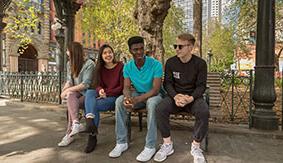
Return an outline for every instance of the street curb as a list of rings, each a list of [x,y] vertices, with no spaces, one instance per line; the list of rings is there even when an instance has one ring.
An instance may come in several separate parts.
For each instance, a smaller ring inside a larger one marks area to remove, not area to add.
[[[258,136],[266,138],[281,139],[283,139],[283,131],[279,129],[280,130],[273,131],[269,131],[253,129],[249,129],[247,125],[239,124],[241,125],[229,124],[222,124],[209,122],[209,133],[223,134],[232,135],[239,135],[254,136]],[[13,100],[6,101],[6,105],[12,107],[26,107],[34,109],[43,109],[47,111],[57,111],[62,112],[66,111],[66,105],[54,104],[31,103],[29,102],[21,102],[18,100]],[[178,122],[175,121],[177,120],[170,120],[170,122],[176,122],[170,125],[173,127],[174,125],[174,129],[177,128],[176,130],[181,127],[183,130],[184,128],[183,127],[189,128],[189,130],[193,130],[194,121],[182,120],[178,120]],[[138,127],[138,122],[137,125]],[[142,125],[145,126],[147,125]]]

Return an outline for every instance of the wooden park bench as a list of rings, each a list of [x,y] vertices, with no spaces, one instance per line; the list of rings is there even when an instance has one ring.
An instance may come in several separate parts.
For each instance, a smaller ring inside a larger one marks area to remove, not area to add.
[[[128,140],[131,141],[131,118],[133,114],[138,115],[139,131],[141,132],[143,128],[142,121],[143,115],[146,115],[147,113],[147,112],[146,108],[143,108],[139,109],[133,109],[132,112],[128,112],[127,122],[128,134]],[[201,146],[204,151],[207,151],[208,149],[208,132],[205,137],[201,143]],[[185,112],[178,112],[173,114],[173,115],[178,116],[187,117],[191,117],[192,115],[191,113]],[[205,100],[209,106],[209,89],[207,89],[204,95],[203,95]]]

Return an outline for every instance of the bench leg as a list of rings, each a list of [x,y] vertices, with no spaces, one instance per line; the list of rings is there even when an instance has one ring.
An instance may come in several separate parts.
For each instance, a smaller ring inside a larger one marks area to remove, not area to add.
[[[127,120],[127,128],[128,130],[127,129],[128,133],[127,136],[128,134],[128,143],[131,142],[131,112],[128,112],[128,113],[127,117],[128,115]]]
[[[139,121],[139,131],[141,132],[143,127],[142,124],[142,119],[143,113],[138,113]]]

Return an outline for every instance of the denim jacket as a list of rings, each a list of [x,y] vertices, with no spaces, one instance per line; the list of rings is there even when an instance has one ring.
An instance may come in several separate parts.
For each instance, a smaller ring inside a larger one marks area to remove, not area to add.
[[[86,60],[77,78],[72,78],[71,73],[70,63],[68,61],[67,66],[67,80],[70,84],[74,86],[79,84],[81,83],[85,85],[86,89],[81,91],[80,93],[84,95],[86,91],[90,86],[92,82],[94,67],[95,69],[95,64],[91,59],[87,59],[89,60]]]

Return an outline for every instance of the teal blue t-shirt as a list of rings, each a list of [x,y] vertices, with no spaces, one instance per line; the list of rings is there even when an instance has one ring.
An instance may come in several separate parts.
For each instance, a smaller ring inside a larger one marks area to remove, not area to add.
[[[162,78],[163,72],[162,68],[162,64],[157,60],[150,57],[145,56],[145,62],[143,66],[142,66],[140,70],[137,67],[134,60],[133,59],[128,62],[124,67],[123,74],[124,78],[129,78],[131,81],[137,92],[141,93],[145,93],[151,90],[153,86],[153,79],[156,78]]]

